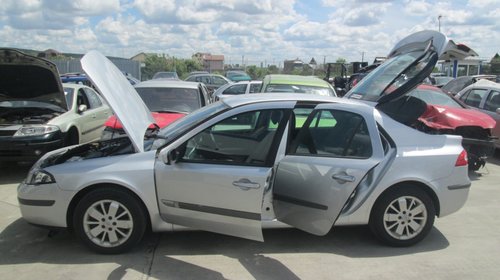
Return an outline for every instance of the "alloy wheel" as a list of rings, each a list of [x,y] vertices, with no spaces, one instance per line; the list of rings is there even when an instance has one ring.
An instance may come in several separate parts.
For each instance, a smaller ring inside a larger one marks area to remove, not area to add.
[[[117,201],[113,200],[101,200],[92,204],[86,211],[83,218],[83,228],[87,236],[92,242],[101,247],[115,247],[121,245],[129,239],[132,233],[134,226],[134,222],[131,213],[124,205]]]
[[[392,237],[399,240],[408,240],[417,236],[425,227],[428,217],[426,206],[421,200],[413,196],[402,196],[392,201],[384,211],[383,220],[384,227],[387,233]]]

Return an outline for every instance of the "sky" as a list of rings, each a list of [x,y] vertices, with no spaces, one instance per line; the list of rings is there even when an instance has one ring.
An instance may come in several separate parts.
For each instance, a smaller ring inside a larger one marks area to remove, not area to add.
[[[441,32],[457,43],[464,43],[476,51],[480,57],[490,60],[500,49],[500,0],[456,0],[452,1],[412,0],[390,1],[382,0],[164,0],[2,0],[0,7],[0,47],[9,47],[40,50],[53,49],[61,52],[82,53],[96,49],[105,55],[129,58],[141,52],[163,54],[180,58],[190,58],[194,53],[201,52],[225,55],[225,63],[266,64],[279,65],[283,60],[299,58],[308,63],[313,56],[317,62],[335,62],[339,57],[351,61],[371,61],[378,56],[385,56],[397,41],[413,32],[427,29],[438,30],[440,22]]]

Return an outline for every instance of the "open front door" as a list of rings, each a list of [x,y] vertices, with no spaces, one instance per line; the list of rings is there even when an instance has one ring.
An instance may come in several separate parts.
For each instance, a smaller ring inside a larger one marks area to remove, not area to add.
[[[263,241],[261,219],[263,197],[264,191],[269,189],[273,171],[273,164],[278,144],[286,124],[286,110],[278,109],[257,109],[238,113],[227,113],[219,116],[196,131],[192,131],[179,141],[180,145],[174,144],[175,148],[168,147],[161,151],[160,158],[171,158],[167,155],[176,155],[177,160],[158,160],[155,165],[155,175],[161,218],[170,223],[254,240]]]
[[[336,104],[322,104],[311,112],[302,127],[296,127],[297,133],[289,133],[291,137],[288,142],[287,154],[279,163],[273,188],[273,205],[276,217],[280,221],[315,235],[324,235],[328,233],[335,222],[352,193],[370,169],[379,163],[378,149],[378,141],[372,141],[372,135],[378,135],[373,117],[361,111],[357,112],[356,106],[342,105],[342,109]],[[301,111],[295,109],[296,114]]]

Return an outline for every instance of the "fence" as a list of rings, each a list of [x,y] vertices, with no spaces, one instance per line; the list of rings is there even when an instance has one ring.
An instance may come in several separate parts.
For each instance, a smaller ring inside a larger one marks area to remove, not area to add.
[[[119,69],[123,72],[127,73],[140,80],[141,80],[141,69],[140,62],[126,59],[114,58],[109,58],[117,67]],[[83,72],[79,59],[73,59],[71,60],[51,60],[57,67],[60,74],[69,73],[83,73]]]

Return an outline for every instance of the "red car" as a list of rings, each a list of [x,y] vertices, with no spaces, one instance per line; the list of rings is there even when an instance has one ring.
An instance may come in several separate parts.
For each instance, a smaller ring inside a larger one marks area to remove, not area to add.
[[[437,87],[429,85],[421,84],[409,95],[420,99],[426,103],[426,109],[420,116],[417,122],[413,124],[420,130],[430,133],[447,134],[454,134],[463,136],[463,146],[467,150],[469,158],[469,166],[471,170],[477,170],[485,164],[485,158],[494,153],[494,142],[491,136],[491,131],[496,124],[495,120],[486,114],[470,108],[459,100],[447,94]]]
[[[162,79],[144,81],[136,85],[135,88],[147,107],[151,111],[157,125],[162,128],[209,103],[208,92],[206,87],[201,83]],[[105,128],[103,132],[102,139],[109,139],[126,135],[122,125],[118,119],[113,114],[105,123]],[[151,130],[157,128],[152,124],[150,127]]]

